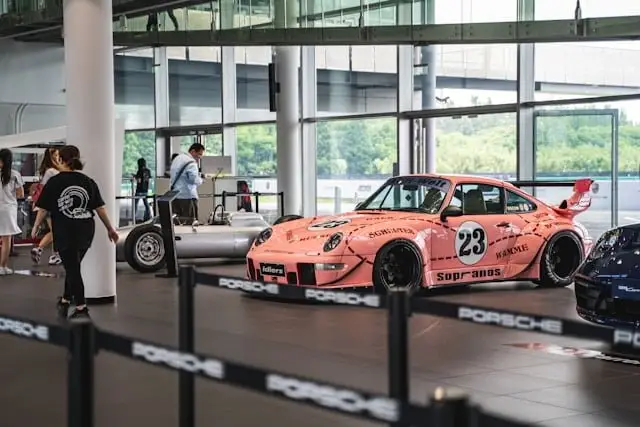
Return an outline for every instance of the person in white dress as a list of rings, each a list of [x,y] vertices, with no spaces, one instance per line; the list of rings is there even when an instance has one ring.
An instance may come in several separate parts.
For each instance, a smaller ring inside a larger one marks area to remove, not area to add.
[[[13,163],[13,153],[8,149],[0,149],[0,183],[2,187],[0,190],[0,240],[1,244],[0,251],[0,275],[12,274],[13,270],[8,267],[8,263],[11,249],[12,237],[13,236],[22,232],[18,225],[18,199],[24,198],[24,185],[22,177],[18,171],[12,169]]]
[[[50,178],[58,174],[60,166],[59,151],[57,147],[47,149],[38,172],[41,178],[39,183],[33,186],[35,191],[31,196],[34,208],[36,212],[40,209],[35,206],[40,193]],[[49,228],[49,232],[41,239],[38,245],[31,250],[31,256],[32,260],[35,264],[39,264],[44,248],[53,243],[53,237],[51,219],[49,215],[46,219]],[[49,265],[59,265],[62,261],[57,251],[52,247],[52,254],[49,259]]]

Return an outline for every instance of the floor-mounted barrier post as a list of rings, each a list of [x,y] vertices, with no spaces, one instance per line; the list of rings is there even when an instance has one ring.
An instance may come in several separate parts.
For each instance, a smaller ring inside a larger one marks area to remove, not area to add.
[[[473,419],[474,412],[468,398],[468,395],[462,391],[454,388],[448,389],[438,387],[433,393],[430,400],[431,414],[431,420],[427,425],[438,427],[469,427],[477,425]]]
[[[179,288],[179,350],[188,353],[192,353],[195,351],[194,310],[194,293],[196,284],[195,277],[195,268],[191,265],[187,266],[180,266],[178,282]],[[182,371],[179,374],[179,427],[195,427],[195,381],[193,373]]]
[[[390,397],[398,400],[403,403],[408,403],[409,399],[409,363],[408,334],[409,306],[409,299],[410,295],[406,289],[402,288],[391,288],[388,294],[388,377],[389,393]],[[392,426],[400,427],[404,427],[403,423],[397,423]]]
[[[159,221],[160,223],[162,233],[165,252],[165,258],[167,273],[156,275],[160,277],[176,278],[178,274],[178,260],[175,243],[175,234],[172,209],[171,205],[178,193],[178,191],[175,190],[169,191],[157,199]]]
[[[70,320],[71,325],[70,344],[69,348],[70,354],[68,362],[68,381],[67,385],[68,399],[68,409],[67,414],[69,427],[92,427],[94,423],[94,367],[95,345],[95,330],[91,320],[84,319]]]

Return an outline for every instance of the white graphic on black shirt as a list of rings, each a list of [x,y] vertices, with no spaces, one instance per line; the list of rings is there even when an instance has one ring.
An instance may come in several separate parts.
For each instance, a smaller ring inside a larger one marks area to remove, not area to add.
[[[87,210],[87,208],[89,201],[89,196],[87,191],[83,188],[79,186],[69,186],[63,190],[57,202],[59,211],[68,218],[73,219],[85,219],[92,218],[91,212]]]

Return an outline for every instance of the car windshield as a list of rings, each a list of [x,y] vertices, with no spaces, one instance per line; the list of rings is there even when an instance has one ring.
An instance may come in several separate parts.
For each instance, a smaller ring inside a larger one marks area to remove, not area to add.
[[[358,206],[357,211],[370,210],[411,211],[433,214],[438,212],[451,186],[451,182],[445,179],[429,177],[397,177],[389,180],[369,198]]]

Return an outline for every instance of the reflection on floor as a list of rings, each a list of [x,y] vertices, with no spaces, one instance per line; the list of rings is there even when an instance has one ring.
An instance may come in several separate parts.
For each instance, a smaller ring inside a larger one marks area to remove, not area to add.
[[[486,409],[542,426],[583,427],[637,427],[640,414],[640,367],[590,358],[572,357],[510,345],[533,343],[599,351],[604,350],[598,343],[510,331],[416,315],[411,321],[412,400],[426,402],[429,392],[439,385],[455,386],[467,391]],[[198,287],[196,304],[197,350],[251,364],[383,392],[386,387],[386,318],[382,312],[342,307],[332,307],[265,301],[241,296],[234,292]],[[0,388],[3,427],[39,425],[61,426],[65,424],[65,355],[62,350],[1,335],[0,382],[12,386]],[[173,373],[106,354],[99,354],[97,361],[96,425],[101,427],[151,425],[155,427],[177,426],[177,376]],[[106,329],[167,344],[177,343],[177,289],[173,280],[137,274],[122,266],[118,274],[118,305],[92,308],[95,323]],[[372,424],[206,382],[198,382],[198,425],[259,426],[268,418],[271,425],[338,426],[363,426]],[[538,289],[526,284],[504,284],[440,293],[436,298],[575,318],[572,289]],[[0,313],[22,315],[36,319],[54,321],[54,300],[62,285],[61,279],[15,275],[0,278]],[[241,274],[243,268],[235,264],[202,267],[227,274]],[[27,253],[14,259],[17,268],[30,269]],[[37,270],[57,272],[59,267],[46,267]]]

